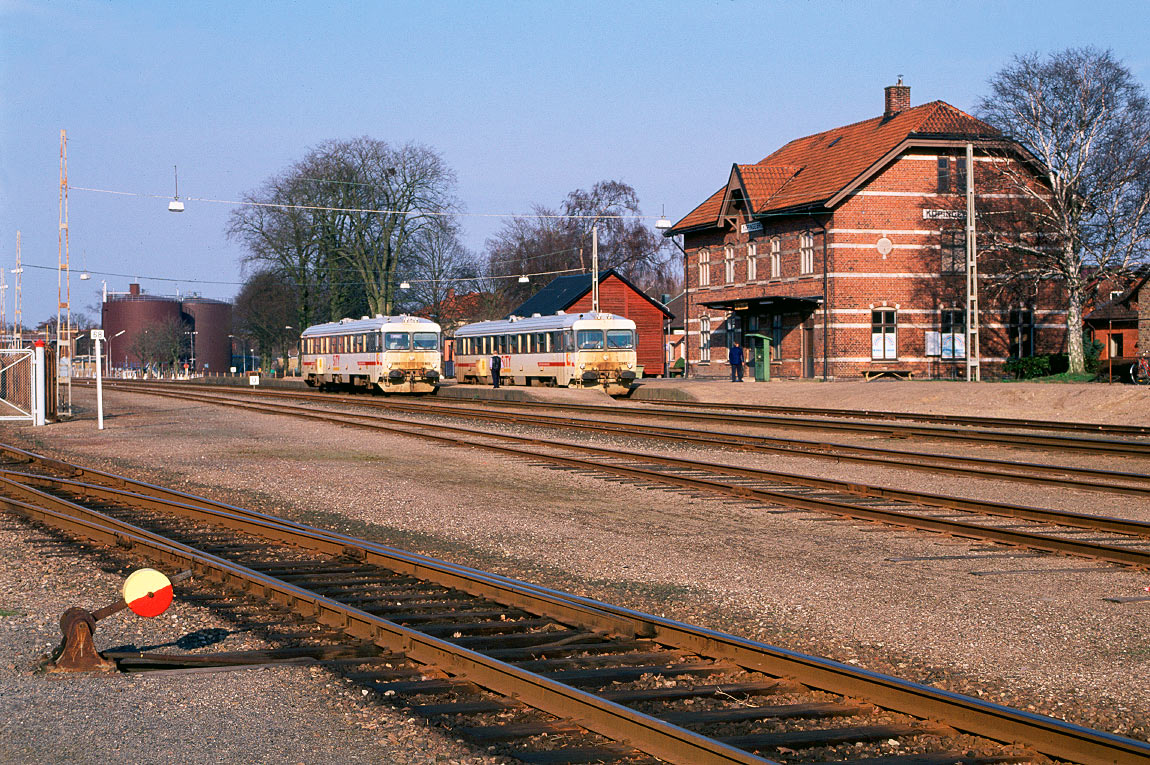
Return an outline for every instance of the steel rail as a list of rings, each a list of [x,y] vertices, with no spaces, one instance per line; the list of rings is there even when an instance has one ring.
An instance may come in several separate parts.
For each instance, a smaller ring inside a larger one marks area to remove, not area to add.
[[[202,401],[253,411],[337,423],[419,437],[453,445],[480,446],[530,460],[546,461],[586,470],[608,472],[657,484],[672,484],[747,499],[970,538],[991,540],[1050,552],[1063,553],[1150,569],[1150,552],[926,516],[904,511],[874,508],[833,500],[802,497],[784,491],[756,488],[607,463],[601,460],[620,457],[617,450],[517,435],[472,430],[450,425],[398,421],[378,415],[333,413],[329,411],[245,401],[221,395],[180,392],[165,388],[151,391],[153,395]],[[786,482],[837,491],[868,498],[884,498],[970,512],[1013,517],[1075,527],[1146,536],[1150,524],[1130,520],[958,498],[841,481],[650,454],[631,452],[626,457],[678,469],[709,471],[734,476]],[[457,436],[418,432],[411,429],[417,428],[569,450],[600,457],[594,461],[541,453],[536,449],[478,442]]]
[[[822,442],[807,442],[777,437],[630,423],[572,417],[496,412],[484,408],[432,402],[407,402],[304,392],[260,391],[246,395],[296,400],[343,403],[377,409],[532,424],[598,432],[615,432],[634,437],[670,440],[826,460],[887,465],[903,469],[935,473],[943,472],[975,478],[994,479],[1145,497],[1150,497],[1150,474],[973,457],[933,454],[874,447]],[[1067,474],[1089,476],[1084,478],[1069,478]]]
[[[496,659],[406,627],[313,592],[171,540],[41,491],[37,501],[57,505],[56,510],[0,496],[0,505],[71,532],[78,532],[107,545],[129,546],[162,561],[195,571],[231,588],[253,594],[360,639],[369,640],[389,651],[401,653],[416,663],[437,667],[452,675],[555,716],[575,722],[583,728],[665,760],[686,763],[768,763],[772,761]],[[620,615],[619,624],[633,621]]]
[[[583,418],[499,413],[483,408],[437,403],[413,403],[304,392],[270,391],[238,393],[246,397],[277,398],[327,403],[340,402],[377,409],[533,424],[596,432],[613,432],[635,437],[678,441],[824,460],[886,465],[908,470],[935,473],[943,472],[971,478],[1002,480],[1142,497],[1150,496],[1150,475],[1143,473],[929,453],[835,443],[802,441],[777,437],[618,422]],[[193,388],[225,396],[233,391],[221,391],[219,386],[197,385]],[[134,385],[124,390],[165,390],[139,385]]]
[[[637,402],[659,406],[672,406],[695,409],[700,408],[723,409],[791,415],[835,417],[857,419],[933,422],[996,428],[1022,428],[1059,431],[1105,433],[1115,435],[1150,436],[1150,425],[1130,425],[1110,423],[1082,422],[962,415],[953,415],[886,411],[882,410],[862,410],[774,405],[665,400],[661,399],[642,399]]]
[[[622,624],[641,624],[660,643],[730,662],[777,677],[792,677],[811,687],[873,701],[878,705],[923,719],[941,719],[955,729],[1000,741],[1030,746],[1050,757],[1086,763],[1150,762],[1149,744],[884,675],[588,599],[489,575],[511,586],[522,586],[526,594],[559,597],[597,613],[615,614]],[[167,557],[169,563],[197,569],[237,589],[257,592],[331,626],[371,641],[389,650],[401,650],[416,662],[444,666],[445,654],[460,676],[486,688],[500,683],[502,674],[487,683],[490,672],[503,672],[503,663],[408,629],[260,573],[236,565],[97,512],[32,489],[47,504],[55,504],[61,509],[39,508],[22,501],[0,497],[0,504],[22,514],[33,515],[73,532],[79,528],[103,543],[139,546]],[[348,541],[366,551],[380,546],[312,528],[315,537],[304,542]],[[556,683],[512,667],[530,689],[540,689],[540,695]],[[560,698],[589,695],[595,706],[617,707],[596,697],[560,685]],[[659,720],[619,707],[638,717],[639,733],[646,733]],[[735,749],[749,759],[681,760],[687,762],[722,761],[763,762]],[[667,758],[676,761],[685,751],[677,747]],[[292,529],[300,537],[307,536],[305,527]],[[177,503],[185,515],[190,505]],[[562,710],[558,716],[572,719],[572,715]],[[224,513],[229,522],[236,516]]]
[[[1150,537],[1150,523],[1120,518],[954,497],[834,479],[822,478],[775,470],[734,466],[728,464],[638,452],[628,452],[629,457],[674,467],[681,467],[763,480],[772,480],[866,497],[883,498],[942,508],[1036,521],[1116,533]],[[543,440],[538,438],[434,424],[399,421],[403,425],[449,431],[558,447],[606,457],[618,456],[617,450],[568,442]],[[396,422],[391,418],[351,413],[332,413],[336,417],[342,416]],[[325,414],[327,410],[297,408],[301,414]],[[291,414],[294,412],[277,408],[269,410],[275,413]],[[158,388],[159,393],[167,393],[168,389]],[[214,391],[209,397],[223,395]],[[221,400],[227,402],[235,401],[225,397]],[[236,401],[238,405],[252,402]]]
[[[983,443],[1026,448],[1039,446],[1043,448],[1094,453],[1120,454],[1143,457],[1150,455],[1150,441],[1092,438],[1033,433],[1001,433],[993,431],[939,426],[873,422],[856,422],[823,418],[721,413],[692,411],[688,409],[677,410],[673,407],[680,402],[671,402],[656,410],[643,411],[644,407],[637,405],[554,404],[547,402],[508,402],[484,399],[484,404],[494,406],[524,406],[532,408],[576,408],[582,411],[608,412],[619,413],[624,410],[628,415],[664,418],[675,415],[689,419],[712,420],[756,425],[878,434],[894,438],[929,438],[962,442]]]
[[[568,404],[544,402],[509,402],[482,398],[484,406],[497,407],[510,406],[543,409],[576,409],[581,412],[599,412],[665,419],[670,415],[691,419],[801,429],[829,430],[888,436],[892,438],[918,438],[997,445],[1018,448],[1037,448],[1119,456],[1150,457],[1150,440],[1107,439],[1033,433],[1004,433],[966,428],[825,419],[675,410],[673,402],[658,410],[644,411],[644,407],[629,405]],[[232,386],[218,386],[193,383],[180,383],[170,387],[245,390]],[[155,385],[147,382],[116,381],[115,386],[126,389]],[[436,403],[441,406],[452,406],[440,398]]]

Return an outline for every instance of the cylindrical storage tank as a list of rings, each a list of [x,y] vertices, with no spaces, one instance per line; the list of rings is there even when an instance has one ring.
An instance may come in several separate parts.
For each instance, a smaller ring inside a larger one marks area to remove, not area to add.
[[[182,306],[185,313],[190,317],[194,334],[195,372],[222,373],[228,372],[231,362],[231,344],[229,336],[232,322],[232,307],[230,303],[204,298],[188,298],[183,301]]]
[[[106,344],[105,349],[113,369],[141,368],[143,361],[137,354],[139,340],[146,330],[153,330],[172,322],[178,324],[182,321],[180,304],[176,299],[136,294],[124,295],[110,296],[102,305],[102,325],[105,332]]]

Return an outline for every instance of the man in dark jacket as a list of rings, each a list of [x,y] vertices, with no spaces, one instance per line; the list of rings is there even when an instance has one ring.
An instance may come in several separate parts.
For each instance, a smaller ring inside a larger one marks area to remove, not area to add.
[[[740,345],[736,344],[731,347],[729,351],[729,362],[731,365],[731,382],[743,382],[743,350]]]
[[[497,389],[500,385],[501,361],[501,357],[498,355],[492,355],[490,365],[493,384],[493,388]]]

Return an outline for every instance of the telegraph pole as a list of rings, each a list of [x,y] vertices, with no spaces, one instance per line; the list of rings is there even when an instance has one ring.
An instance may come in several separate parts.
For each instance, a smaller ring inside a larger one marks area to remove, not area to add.
[[[599,291],[598,268],[598,249],[597,226],[594,226],[592,231],[593,235],[592,244],[592,312],[598,315],[599,309]]]
[[[72,413],[71,400],[72,353],[71,339],[69,238],[67,160],[66,131],[62,129],[60,133],[60,181],[59,204],[58,267],[57,359],[57,402],[70,417]],[[60,389],[60,370],[64,370],[67,379],[65,396]]]

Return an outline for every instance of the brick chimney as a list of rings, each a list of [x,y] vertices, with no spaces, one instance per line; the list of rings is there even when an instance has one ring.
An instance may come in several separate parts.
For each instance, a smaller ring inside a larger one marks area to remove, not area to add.
[[[884,119],[888,119],[898,113],[902,111],[910,108],[910,87],[902,85],[902,77],[900,76],[896,85],[888,86],[884,88],[885,102]]]
[[[133,283],[129,285],[129,292],[130,296],[140,296],[140,285],[137,283]]]

